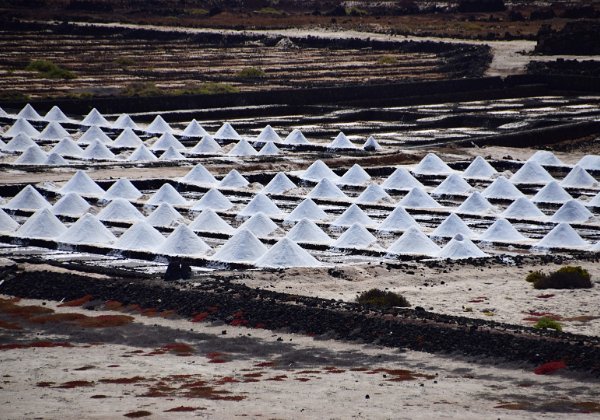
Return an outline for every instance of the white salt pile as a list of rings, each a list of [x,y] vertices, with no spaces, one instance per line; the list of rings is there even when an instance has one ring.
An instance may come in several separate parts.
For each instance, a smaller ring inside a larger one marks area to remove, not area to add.
[[[540,184],[544,185],[554,180],[554,178],[538,163],[534,161],[526,161],[517,172],[514,173],[510,179],[511,182],[515,184]]]
[[[413,255],[434,256],[438,254],[441,248],[415,226],[411,226],[393,243],[388,247],[387,252],[391,254],[408,255]]]
[[[481,156],[477,156],[471,163],[463,172],[463,177],[467,178],[484,179],[488,179],[494,176],[497,172],[494,167]]]
[[[360,207],[355,204],[351,204],[336,220],[331,223],[332,226],[337,227],[344,227],[351,226],[354,224],[360,224],[364,226],[374,227],[376,224]]]
[[[564,166],[563,162],[558,159],[553,153],[549,151],[539,150],[534,153],[528,160],[528,161],[537,163],[543,166]]]
[[[76,217],[80,217],[87,212],[92,207],[89,203],[78,194],[73,192],[71,192],[66,194],[62,197],[52,206],[52,210],[53,214],[58,215],[62,215]]]
[[[0,107],[0,117],[7,118],[5,117],[9,117],[9,114]]]
[[[241,140],[241,137],[232,126],[229,122],[225,122],[217,131],[214,135],[214,139],[229,140]]]
[[[158,160],[158,158],[143,144],[134,150],[127,160],[130,161],[149,162]]]
[[[112,144],[112,147],[121,148],[136,148],[143,144],[142,140],[134,132],[131,128],[125,128],[117,138],[116,138]]]
[[[168,203],[172,205],[180,205],[184,206],[190,203],[169,183],[165,183],[147,200],[146,205],[156,206],[162,203]]]
[[[373,204],[385,202],[390,204],[393,200],[392,197],[380,186],[376,184],[371,184],[356,198],[355,202],[359,204]]]
[[[474,190],[469,183],[463,179],[460,175],[453,173],[447,177],[430,193],[433,195],[464,195],[469,193]]]
[[[157,115],[150,124],[146,127],[145,131],[149,133],[156,134],[167,133],[171,133],[174,131],[167,122],[163,119],[161,115]]]
[[[563,204],[555,213],[550,219],[551,223],[552,222],[583,223],[588,221],[589,219],[593,217],[593,213],[588,210],[584,205],[577,200],[571,199]]]
[[[136,222],[122,234],[115,244],[116,248],[132,250],[138,250],[152,252],[158,249],[165,241],[165,237],[157,230],[144,220],[141,220]]]
[[[51,121],[42,131],[37,137],[37,138],[45,140],[59,140],[70,135],[59,123],[55,121]]]
[[[212,257],[212,260],[235,263],[253,263],[261,257],[267,252],[267,248],[263,245],[257,237],[248,230],[243,229],[237,231],[229,240],[222,245]]]
[[[239,157],[250,156],[254,156],[258,153],[246,139],[242,139],[226,154],[229,156]]]
[[[218,184],[218,182],[214,176],[200,163],[199,163],[191,169],[185,176],[180,179],[180,181],[191,184],[198,185],[212,186]]]
[[[423,189],[424,188],[423,184],[416,179],[407,169],[403,168],[398,168],[383,182],[382,187],[387,190],[391,189],[398,190],[410,190],[413,188]]]
[[[289,239],[298,243],[306,243],[328,245],[332,244],[334,241],[313,221],[304,217],[290,229],[286,236]]]
[[[568,223],[559,223],[534,246],[537,248],[566,248],[564,249],[572,248],[579,249],[588,247],[589,243],[583,239],[581,237]]]
[[[165,150],[161,155],[159,159],[161,161],[176,161],[188,159],[186,157],[172,146],[171,146]]]
[[[122,198],[114,198],[110,203],[99,212],[97,216],[99,220],[105,221],[124,222],[144,221],[146,219],[141,212],[127,200]]]
[[[112,141],[109,136],[104,133],[98,126],[91,126],[78,138],[78,143],[82,145],[86,145],[91,143],[95,140],[97,140],[108,145],[112,145]]]
[[[43,118],[47,121],[54,121],[62,123],[69,123],[74,121],[69,118],[68,118],[58,106],[53,106],[46,114]]]
[[[257,213],[261,212],[270,217],[280,217],[284,214],[277,206],[275,203],[273,203],[269,197],[262,193],[257,193],[244,208],[240,211],[236,217],[239,218],[249,217]]]
[[[6,152],[23,152],[32,147],[38,147],[36,143],[32,139],[30,136],[24,133],[19,133],[8,142],[2,149]]]
[[[434,153],[428,153],[419,163],[413,170],[413,173],[424,175],[448,175],[454,172],[445,162]]]
[[[193,119],[186,127],[181,134],[185,137],[204,137],[209,135],[202,126],[198,123],[196,119]]]
[[[596,155],[585,155],[585,156],[581,158],[577,165],[586,170],[600,170],[600,156]]]
[[[207,208],[200,213],[188,226],[192,231],[213,233],[232,234],[236,231],[236,230],[220,217],[214,210]]]
[[[457,214],[451,213],[445,220],[441,222],[439,226],[431,233],[431,237],[436,238],[440,238],[453,237],[460,234],[467,238],[472,238],[476,236],[475,234]]]
[[[140,130],[139,126],[138,126],[128,114],[122,113],[112,125],[113,130],[114,129],[123,129]]]
[[[36,129],[26,120],[22,118],[18,118],[12,125],[9,130],[3,133],[3,137],[11,138],[16,136],[20,133],[26,134],[28,136],[32,137],[36,137],[41,133]]]
[[[57,239],[58,242],[74,244],[100,244],[105,245],[114,243],[116,239],[112,232],[108,229],[92,214],[86,213],[67,229],[67,231],[60,235]]]
[[[585,204],[586,206],[595,207],[600,207],[600,192],[599,192],[588,202]]]
[[[322,265],[321,263],[296,243],[287,238],[283,238],[274,245],[260,258],[256,261],[255,265],[259,267],[272,268],[307,267],[317,267]]]
[[[348,201],[349,197],[334,184],[329,178],[324,178],[318,182],[318,183],[307,195],[307,197],[315,199],[337,200],[340,201]]]
[[[16,230],[15,235],[19,237],[34,238],[46,238],[50,239],[58,237],[65,232],[67,229],[59,219],[47,208],[42,208],[37,211],[25,221],[25,223]]]
[[[156,250],[157,253],[169,255],[176,255],[197,256],[204,255],[212,249],[187,226],[183,224],[181,224],[174,229],[173,231],[166,239]]]
[[[354,223],[343,233],[342,233],[338,239],[333,242],[332,248],[360,248],[362,249],[370,247],[377,244],[377,238],[373,235],[360,223]]]
[[[111,127],[111,125],[97,109],[93,108],[85,117],[80,124],[84,126],[94,126]]]
[[[334,139],[333,141],[329,143],[326,147],[330,149],[355,149],[357,148],[347,137],[343,132],[340,132]]]
[[[522,192],[503,176],[500,176],[491,183],[481,194],[486,198],[509,199],[515,200],[520,197],[524,196]]]
[[[233,169],[219,182],[219,187],[224,188],[236,188],[241,189],[245,188],[249,185],[249,181],[247,181],[237,170]]]
[[[502,242],[511,243],[525,241],[528,239],[515,229],[513,225],[507,220],[502,218],[498,218],[483,234],[480,235],[479,240],[483,242]]]
[[[341,185],[346,185],[361,186],[367,184],[371,180],[371,176],[358,164],[354,164],[351,168],[346,171],[344,175],[339,178],[336,182],[336,184]]]
[[[244,229],[248,230],[258,237],[266,237],[275,231],[278,227],[269,217],[262,212],[258,212],[253,215],[242,224],[238,229]]]
[[[150,148],[150,150],[155,151],[164,151],[172,147],[179,151],[185,151],[186,147],[169,132],[164,132],[158,139]]]
[[[378,228],[378,231],[386,233],[389,232],[395,232],[408,230],[409,228],[414,227],[418,228],[419,226],[415,219],[403,208],[398,206],[382,221]]]
[[[274,142],[267,142],[259,151],[257,154],[259,156],[275,156],[281,154],[281,150],[276,146]]]
[[[505,218],[522,219],[545,219],[546,215],[531,201],[526,197],[519,197],[500,214]]]
[[[47,158],[47,154],[36,144],[28,148],[13,162],[14,164],[33,165],[44,165]]]
[[[151,225],[155,227],[170,227],[175,226],[179,224],[185,223],[185,219],[171,204],[163,202],[149,215],[147,216],[146,221]]]
[[[267,194],[283,194],[286,192],[297,188],[297,186],[288,178],[286,174],[282,172],[278,172],[264,188],[263,188],[261,192]]]
[[[476,258],[487,257],[488,255],[479,249],[470,239],[466,238],[459,234],[458,234],[448,242],[440,252],[436,256],[436,258],[458,260],[456,259]]]
[[[321,221],[327,219],[327,215],[324,210],[319,207],[311,198],[306,198],[288,215],[285,218],[285,222],[291,222],[300,221],[303,219],[308,219],[314,221]]]
[[[66,137],[61,140],[51,149],[51,153],[56,153],[62,156],[75,157],[79,158],[83,156],[84,152],[78,144],[69,137]]]
[[[13,232],[19,228],[19,224],[7,214],[4,210],[0,209],[0,232],[6,233]]]
[[[195,155],[220,155],[224,153],[220,145],[215,141],[213,137],[209,135],[205,135],[193,148],[189,150],[189,153]]]
[[[598,184],[594,177],[593,177],[584,169],[580,165],[575,165],[571,171],[567,175],[560,183],[561,186],[567,188],[569,187],[574,188],[594,188],[598,186]]]
[[[217,189],[212,188],[204,194],[192,207],[191,209],[196,211],[201,210],[207,209],[218,210],[227,210],[234,206],[231,201]]]
[[[495,213],[499,210],[493,205],[479,192],[475,191],[455,210],[459,213],[476,214],[480,215],[491,214]]]
[[[115,160],[118,158],[110,151],[106,145],[97,139],[94,139],[87,147],[84,151],[82,157],[83,159],[96,160]]]
[[[281,143],[282,141],[280,137],[270,125],[268,125],[264,127],[260,133],[256,138],[256,142],[262,143],[271,142],[277,143]]]
[[[413,208],[437,208],[442,207],[441,205],[424,191],[418,188],[412,188],[407,195],[402,198],[398,204],[399,205],[404,207]]]
[[[3,206],[4,208],[14,210],[35,210],[52,207],[49,202],[31,185],[26,185],[21,191],[5,204]]]
[[[23,118],[23,119],[39,121],[43,119],[37,111],[28,103],[21,109],[17,115],[17,118]]]
[[[380,151],[383,149],[382,148],[372,135],[365,141],[365,142],[362,148],[366,151]]]
[[[328,179],[332,181],[337,181],[338,177],[324,162],[320,160],[316,160],[307,168],[301,176],[302,179],[317,182],[323,179]]]
[[[125,178],[121,178],[112,184],[110,188],[103,194],[102,199],[108,201],[118,198],[122,198],[128,200],[136,200],[140,198],[142,194],[129,180]]]
[[[284,140],[284,144],[291,145],[306,145],[310,144],[309,142],[303,134],[299,129],[295,129],[290,133],[288,135]]]
[[[557,181],[551,181],[537,192],[535,196],[532,199],[533,202],[538,203],[563,203],[573,198],[566,190],[564,190]]]
[[[56,153],[49,153],[44,163],[46,165],[57,166],[61,166],[68,165],[68,163],[63,157]]]

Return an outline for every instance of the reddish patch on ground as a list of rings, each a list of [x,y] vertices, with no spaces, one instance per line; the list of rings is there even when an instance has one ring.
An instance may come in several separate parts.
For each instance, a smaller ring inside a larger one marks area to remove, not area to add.
[[[97,328],[116,327],[126,325],[131,323],[134,319],[133,317],[125,315],[101,315],[93,317],[88,317],[77,322],[80,326],[90,328]]]
[[[82,380],[75,380],[73,381],[69,381],[55,387],[56,388],[69,389],[81,387],[90,387],[95,385],[94,382],[90,381]]]
[[[219,352],[210,352],[205,356],[209,359],[209,363],[226,363],[227,361],[225,358],[226,354]]]
[[[163,346],[159,351],[168,352],[174,353],[179,356],[191,356],[195,349],[188,344],[184,343],[172,343]]]
[[[304,370],[296,372],[296,374],[318,374],[322,372],[318,370]]]
[[[266,361],[264,362],[260,362],[255,364],[254,366],[257,367],[272,367],[276,365],[276,362],[270,361]]]
[[[310,378],[306,378],[302,377],[300,378],[295,378],[296,381],[305,382],[312,380]]]
[[[566,318],[561,319],[564,321],[570,321],[583,322],[587,322],[598,319],[600,318],[600,316],[595,316],[581,315],[583,316],[578,316]]]
[[[104,308],[108,310],[119,310],[123,308],[123,304],[121,302],[114,300],[109,300],[104,303]]]
[[[219,385],[223,385],[227,383],[239,383],[240,381],[232,377],[226,376],[227,377],[223,377],[215,381],[215,383]]]
[[[202,312],[197,314],[192,317],[191,322],[201,322],[205,320],[210,314],[207,312]]]
[[[567,366],[565,362],[561,360],[556,360],[558,361],[553,361],[545,363],[539,366],[535,369],[534,368],[534,373],[539,375],[550,374],[558,370],[567,368]]]
[[[198,410],[205,410],[205,408],[203,407],[196,407],[182,406],[178,406],[180,407],[176,407],[163,411],[166,412],[192,412]]]
[[[416,380],[418,378],[433,379],[436,377],[433,375],[422,374],[403,369],[391,369],[380,368],[369,371],[365,373],[370,374],[380,373],[392,376],[386,381],[399,382],[412,380]]]
[[[260,380],[252,378],[247,378],[242,382],[247,383],[255,383],[260,382]]]
[[[16,330],[20,330],[23,328],[17,323],[0,320],[0,329]]]
[[[327,372],[325,373],[343,373],[346,371],[342,369],[340,369],[336,367],[328,366],[330,367],[326,367],[323,369]]]
[[[471,300],[468,301],[468,303],[482,303],[489,300],[488,297],[482,296],[478,296],[480,297],[476,297]]]
[[[40,306],[32,305],[21,306],[16,304],[20,301],[12,299],[0,299],[0,312],[19,318],[28,319],[34,316],[52,313],[55,311],[52,309]]]
[[[512,410],[528,410],[530,407],[530,405],[522,402],[514,402],[510,403],[502,403],[494,407],[495,408],[505,409]]]
[[[135,377],[125,378],[109,378],[101,379],[98,381],[102,383],[113,384],[128,384],[140,382],[146,380],[146,378],[139,376],[133,376]]]
[[[141,311],[141,315],[144,316],[150,317],[154,317],[158,315],[158,310],[155,308],[146,308]]]
[[[64,342],[35,341],[37,342],[23,343],[12,343],[0,345],[0,350],[24,349],[29,348],[40,348],[63,347],[73,347],[72,343]]]
[[[555,296],[555,294],[544,294],[536,296],[536,298],[541,299],[546,299],[551,298]]]
[[[362,372],[370,370],[367,368],[351,368],[350,371]]]
[[[55,384],[54,382],[42,381],[35,384],[37,385],[35,386],[40,387],[50,387],[54,385]]]
[[[150,416],[152,415],[152,413],[148,411],[142,410],[138,411],[131,412],[124,414],[125,417],[134,418],[138,418]]]
[[[584,413],[600,413],[600,403],[588,401],[583,401],[585,402],[575,402],[573,405],[579,409],[581,409],[583,414]]]
[[[79,298],[64,302],[63,303],[58,305],[58,307],[78,307],[92,300],[93,296],[88,294],[83,296]]]
[[[254,327],[254,328],[259,329],[265,329],[266,327],[267,326],[263,323],[257,323]]]
[[[93,395],[89,398],[96,399],[100,399],[109,398],[105,395],[101,394],[97,394]]]
[[[270,378],[269,378],[265,380],[272,381],[283,381],[287,379],[289,377],[286,375],[277,375],[277,376]]]
[[[219,309],[219,307],[217,306],[210,306],[212,307],[208,307],[207,310],[210,313],[216,313]]]
[[[557,321],[561,321],[562,319],[563,318],[559,315],[553,313],[547,312],[543,312],[530,311],[524,313],[529,316],[523,318],[524,321],[532,322],[536,322],[540,320],[539,319],[543,317],[551,319]]]
[[[176,314],[177,313],[173,310],[164,310],[157,314],[159,317],[167,319],[173,318]]]
[[[78,371],[84,371],[96,368],[95,366],[91,365],[86,365],[81,367],[73,369],[73,370]]]
[[[245,374],[242,376],[249,378],[255,378],[263,376],[264,373],[262,372],[254,372],[256,373],[251,373]]]

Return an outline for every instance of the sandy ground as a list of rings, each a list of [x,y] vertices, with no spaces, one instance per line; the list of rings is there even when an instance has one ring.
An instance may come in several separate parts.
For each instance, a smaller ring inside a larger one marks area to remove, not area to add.
[[[400,418],[415,419],[448,418],[474,419],[489,418],[591,418],[587,412],[600,410],[596,402],[600,393],[597,380],[563,370],[546,375],[535,375],[533,366],[500,364],[489,360],[469,360],[327,340],[319,340],[304,336],[260,330],[134,315],[134,321],[124,326],[105,328],[78,328],[66,322],[55,324],[32,324],[22,330],[7,330],[0,342],[0,360],[2,364],[0,403],[3,418],[113,418],[145,414],[149,418],[182,418],[191,417],[218,418],[369,418]],[[71,343],[73,347],[7,349],[1,344],[50,339]],[[83,313],[89,316],[108,315],[116,312],[90,312],[77,307],[57,308],[55,303],[23,299],[17,305],[43,305],[60,313]],[[182,351],[171,345],[176,342],[189,345]],[[191,411],[166,412],[176,408]]]

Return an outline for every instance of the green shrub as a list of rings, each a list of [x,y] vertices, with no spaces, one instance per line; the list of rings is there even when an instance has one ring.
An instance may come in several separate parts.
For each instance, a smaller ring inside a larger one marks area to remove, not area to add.
[[[380,290],[380,289],[373,288],[360,294],[357,298],[357,302],[361,304],[374,306],[382,308],[397,307],[409,307],[410,305],[406,298],[399,294],[393,292]]]
[[[123,94],[127,96],[157,96],[165,93],[160,89],[152,82],[132,82],[124,87]]]
[[[210,14],[209,10],[201,8],[193,8],[191,9],[186,9],[185,12],[190,15],[195,16],[206,16]]]
[[[346,15],[351,16],[367,16],[370,14],[367,10],[355,7],[350,7],[345,9],[345,11]]]
[[[274,15],[276,16],[283,15],[283,13],[282,11],[272,7],[264,7],[256,11],[256,13],[266,15]]]
[[[241,70],[237,73],[237,77],[240,78],[246,79],[257,78],[262,78],[266,76],[266,73],[261,68],[253,67],[248,67]]]
[[[542,275],[533,282],[534,288],[539,289],[565,289],[586,288],[590,288],[593,286],[590,275],[588,271],[579,266],[566,266],[548,275],[540,273]]]
[[[397,58],[394,56],[389,55],[385,55],[378,58],[377,63],[381,65],[387,65],[396,64],[397,62]]]
[[[55,79],[73,79],[76,77],[74,73],[68,70],[63,68],[52,62],[48,60],[31,60],[24,70],[31,71],[36,71],[46,78]]]
[[[562,331],[562,327],[560,323],[553,319],[546,317],[541,317],[534,326],[534,328],[539,329],[552,329],[558,331]]]
[[[195,84],[184,86],[183,88],[173,91],[173,94],[178,95],[210,95],[219,94],[238,93],[240,90],[236,87],[226,83],[216,82],[204,82],[206,83]]]
[[[540,279],[547,276],[540,271],[538,270],[536,271],[530,272],[525,279],[527,282],[534,283]]]

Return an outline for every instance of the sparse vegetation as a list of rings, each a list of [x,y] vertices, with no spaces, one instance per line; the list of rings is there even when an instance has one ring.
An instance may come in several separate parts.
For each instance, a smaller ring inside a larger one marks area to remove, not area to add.
[[[264,15],[272,15],[279,16],[284,14],[282,11],[277,9],[273,7],[264,7],[256,11],[256,13]]]
[[[534,288],[539,289],[564,289],[587,288],[591,288],[593,285],[591,281],[591,277],[588,271],[579,266],[565,266],[554,272],[549,274],[546,274],[539,271],[535,271],[531,273],[526,277],[526,281],[533,283]]]
[[[378,64],[383,65],[389,65],[396,64],[397,62],[397,58],[393,56],[389,55],[385,55],[385,56],[380,57],[377,61]]]
[[[201,8],[194,8],[190,9],[186,9],[186,13],[193,16],[208,16],[210,12],[209,10]]]
[[[196,85],[189,85],[177,90],[173,91],[174,94],[179,95],[210,95],[219,94],[238,93],[239,89],[236,87],[226,83],[214,82],[206,82]]]
[[[380,290],[380,289],[373,288],[360,294],[357,298],[357,302],[361,304],[374,306],[382,308],[397,307],[409,307],[410,305],[406,298],[399,294],[393,292]]]
[[[356,7],[350,7],[345,9],[345,11],[346,15],[351,16],[367,16],[370,14],[367,10]]]
[[[266,73],[261,68],[255,67],[248,67],[241,70],[237,73],[237,77],[243,79],[249,79],[262,78],[266,76]]]
[[[562,331],[562,327],[560,323],[557,321],[551,318],[547,317],[543,317],[538,320],[534,326],[534,328],[539,329],[552,329],[558,331]]]
[[[115,61],[116,64],[121,68],[125,68],[131,66],[135,64],[135,60],[133,58],[129,57],[118,57]]]
[[[74,73],[48,60],[32,60],[25,68],[25,70],[30,71],[35,71],[41,74],[43,77],[53,79],[73,79],[76,77]]]
[[[160,89],[152,82],[132,82],[125,87],[123,94],[127,96],[157,96],[165,93]]]

